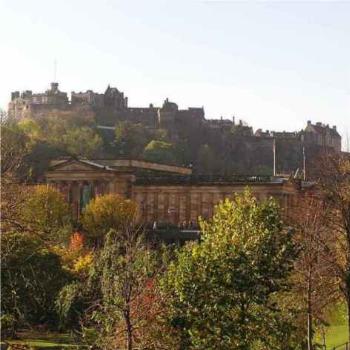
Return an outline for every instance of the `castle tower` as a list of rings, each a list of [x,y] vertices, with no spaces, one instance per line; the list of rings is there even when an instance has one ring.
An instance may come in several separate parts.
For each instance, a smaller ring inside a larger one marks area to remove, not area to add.
[[[173,128],[175,120],[175,116],[178,110],[178,106],[176,103],[170,102],[168,98],[167,97],[163,104],[162,109],[161,107],[158,111],[158,123],[160,128],[163,128],[171,130]]]

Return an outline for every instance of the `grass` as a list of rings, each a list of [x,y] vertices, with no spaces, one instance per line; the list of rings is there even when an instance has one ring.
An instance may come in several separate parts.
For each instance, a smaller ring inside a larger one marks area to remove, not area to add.
[[[348,336],[347,325],[343,324],[345,325],[336,325],[328,327],[327,328],[325,333],[325,337],[327,349],[332,349],[337,346],[341,345],[347,342],[348,340]],[[321,341],[322,338],[319,333],[316,338],[319,343],[323,343],[323,341]]]
[[[328,320],[331,326],[326,327],[325,332],[325,338],[327,350],[332,350],[334,347],[339,346],[347,342],[349,338],[348,334],[347,321],[346,313],[344,304],[339,304],[334,306],[333,310],[330,312]],[[323,344],[323,340],[320,330],[316,335],[316,342]],[[343,350],[341,347],[339,350]]]
[[[30,347],[37,349],[79,349],[84,348],[76,343],[69,334],[51,333],[27,332],[17,333],[19,339],[13,340],[8,340],[8,344],[16,344],[27,345]]]
[[[28,332],[19,332],[18,335],[19,339],[6,341],[10,344],[18,344],[27,345],[32,348],[39,349],[52,349],[50,350],[59,349],[86,349],[86,346],[78,345],[69,334],[56,333]],[[344,319],[338,320],[334,320],[334,324],[326,328],[325,335],[327,350],[332,350],[336,346],[346,343],[348,340],[348,332],[346,322]],[[321,333],[319,331],[316,336],[316,340],[319,344],[323,344]],[[344,350],[340,348],[339,350]]]

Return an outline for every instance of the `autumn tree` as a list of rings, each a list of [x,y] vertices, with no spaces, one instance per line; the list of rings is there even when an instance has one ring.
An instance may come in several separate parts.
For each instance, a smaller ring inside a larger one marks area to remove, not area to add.
[[[235,196],[233,202],[227,199],[216,208],[216,212],[211,220],[200,222],[203,233],[201,243],[192,243],[180,251],[176,260],[170,264],[169,270],[163,281],[163,288],[168,298],[170,307],[168,317],[170,324],[182,333],[180,348],[201,349],[280,349],[283,343],[284,349],[295,349],[291,343],[291,325],[277,305],[277,295],[285,288],[295,255],[294,246],[291,239],[291,232],[283,228],[278,207],[274,200],[270,199],[260,203],[248,192]]]
[[[101,242],[106,234],[112,229],[118,232],[122,227],[130,225],[134,220],[136,216],[136,209],[137,211],[136,203],[130,200],[125,199],[116,194],[106,194],[108,195],[99,196],[91,200],[82,213],[81,222],[85,231],[86,231],[87,237],[95,241],[95,243]]]
[[[2,183],[7,182],[7,183],[16,181],[17,176],[17,172],[23,163],[23,158],[27,155],[28,151],[28,145],[29,139],[21,129],[14,123],[6,119],[1,122],[1,167]]]
[[[330,233],[327,224],[327,214],[329,209],[319,196],[307,196],[304,198],[300,198],[297,206],[290,208],[288,215],[288,222],[295,228],[295,234],[294,238],[298,247],[299,253],[294,265],[294,271],[291,280],[293,281],[291,290],[294,301],[300,304],[302,315],[306,316],[302,321],[306,320],[307,338],[308,350],[314,349],[315,324],[323,324],[326,322],[327,312],[331,306],[335,304],[340,298],[338,286],[338,281],[332,261],[332,255],[334,252],[331,248],[333,245],[333,237]]]
[[[122,227],[118,232],[110,230],[106,236],[102,247],[96,253],[87,279],[76,281],[61,290],[58,300],[59,313],[63,324],[71,324],[72,320],[80,321],[84,328],[93,329],[96,337],[93,341],[96,347],[106,349],[132,349],[139,348],[156,349],[163,348],[164,344],[171,344],[170,349],[174,346],[171,329],[159,318],[163,311],[164,302],[157,286],[157,278],[163,270],[163,264],[162,253],[165,249],[153,250],[144,239],[142,230],[131,225]],[[85,303],[85,311],[80,307]],[[168,335],[162,333],[167,331]]]
[[[340,281],[340,289],[344,296],[347,304],[348,322],[348,330],[350,338],[350,160],[349,155],[330,154],[325,156],[320,165],[320,172],[319,185],[325,202],[332,209],[328,211],[327,222],[329,230],[329,234],[332,234],[334,243],[331,248],[333,252],[333,263],[335,271]]]
[[[71,211],[63,195],[56,189],[48,185],[38,185],[31,188],[19,209],[19,217],[20,221],[28,231],[35,234],[43,240],[49,242],[61,242],[66,240],[67,233],[70,234],[71,230]]]
[[[99,253],[91,273],[91,278],[90,283],[101,286],[101,297],[93,313],[94,326],[99,330],[98,344],[105,349],[120,348],[124,348],[130,350],[134,348],[139,340],[136,337],[136,333],[142,322],[152,307],[152,303],[148,305],[147,310],[140,315],[140,311],[138,300],[145,291],[147,286],[154,276],[156,269],[156,260],[155,256],[156,252],[148,249],[139,230],[133,228],[130,226],[124,228],[117,233],[112,230],[107,234],[103,247]]]

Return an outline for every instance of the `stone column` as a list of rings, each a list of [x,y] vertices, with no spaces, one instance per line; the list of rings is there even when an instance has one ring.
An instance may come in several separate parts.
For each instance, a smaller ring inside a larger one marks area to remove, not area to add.
[[[67,187],[67,194],[66,199],[69,204],[72,204],[73,190],[73,182],[71,181],[67,181],[66,185]]]
[[[78,181],[77,200],[77,209],[78,207],[77,214],[78,214],[77,217],[79,219],[81,212],[82,208],[81,207],[81,201],[82,191],[84,184],[84,182],[82,181]]]

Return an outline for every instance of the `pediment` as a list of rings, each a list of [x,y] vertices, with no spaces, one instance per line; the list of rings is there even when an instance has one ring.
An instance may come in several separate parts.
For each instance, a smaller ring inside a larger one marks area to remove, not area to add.
[[[75,160],[68,160],[70,161],[65,161],[61,163],[55,165],[49,170],[54,171],[68,171],[66,172],[75,171],[73,172],[82,171],[98,171],[105,170],[104,166],[98,165],[100,164],[87,163],[83,161]]]

